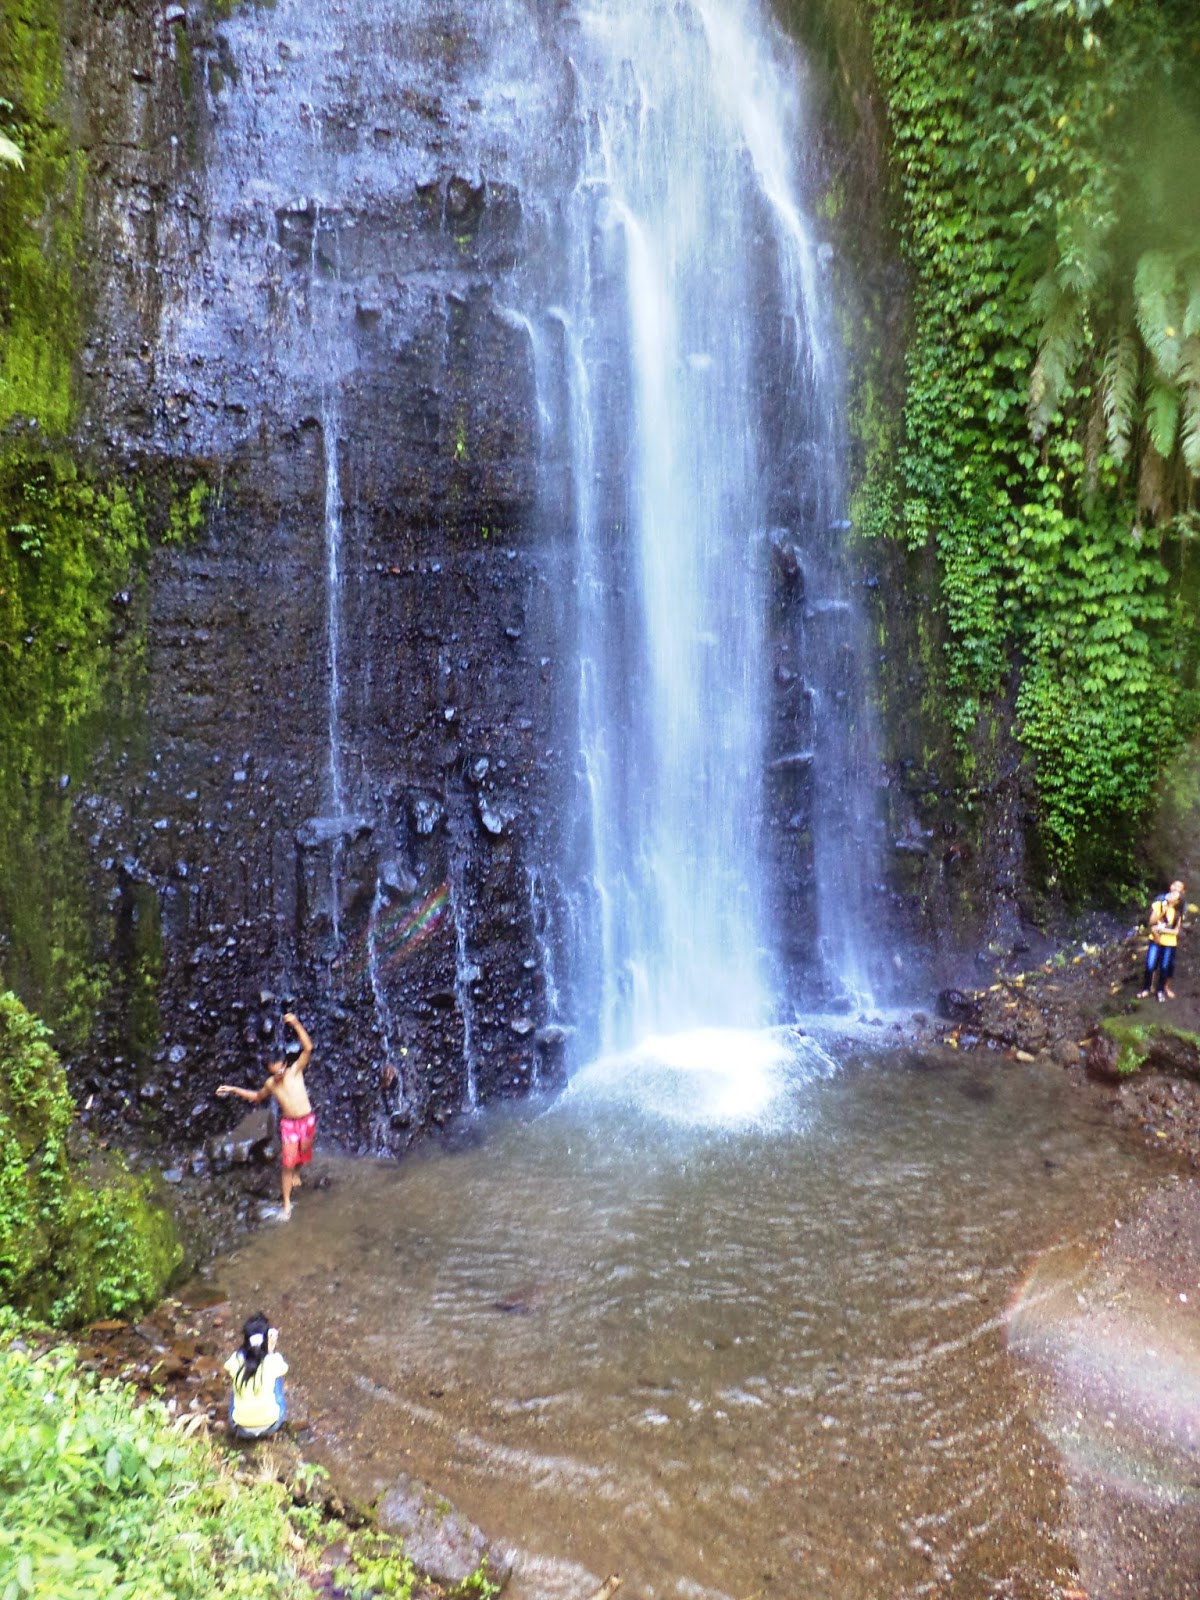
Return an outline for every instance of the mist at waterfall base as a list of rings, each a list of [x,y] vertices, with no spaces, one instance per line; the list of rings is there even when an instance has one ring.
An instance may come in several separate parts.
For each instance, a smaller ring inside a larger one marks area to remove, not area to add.
[[[1033,1392],[1004,1347],[1007,1313],[1037,1253],[1083,1233],[1085,1216],[1108,1218],[1114,1191],[1131,1207],[1153,1174],[1143,1149],[1115,1132],[1099,1092],[1091,1101],[1057,1072],[968,1060],[854,1057],[835,1071],[770,1069],[754,1121],[729,1124],[716,1065],[708,1088],[668,1084],[670,1069],[585,1072],[550,1107],[487,1112],[480,1144],[451,1155],[428,1150],[397,1165],[324,1159],[333,1186],[301,1197],[289,1228],[263,1230],[217,1269],[219,1292],[236,1306],[268,1305],[314,1425],[304,1448],[332,1465],[354,1493],[373,1495],[401,1469],[431,1481],[517,1557],[513,1600],[589,1600],[610,1571],[643,1600],[741,1600],[754,1593],[819,1600],[906,1600],[930,1593],[1060,1600],[1071,1570],[1062,1466],[1037,1424]]]

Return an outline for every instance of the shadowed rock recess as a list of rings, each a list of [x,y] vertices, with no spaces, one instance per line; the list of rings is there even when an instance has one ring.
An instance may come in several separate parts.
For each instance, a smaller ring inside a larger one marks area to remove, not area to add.
[[[280,1],[273,6],[66,6],[64,113],[86,155],[87,299],[75,443],[89,459],[209,490],[193,532],[154,547],[144,591],[144,705],[71,778],[72,825],[89,865],[79,894],[93,907],[97,961],[111,972],[94,1040],[73,1064],[77,1088],[156,1134],[198,1143],[230,1125],[209,1091],[223,1077],[256,1081],[292,1005],[318,1041],[312,1084],[327,1136],[359,1149],[393,1150],[481,1103],[551,1082],[596,1043],[589,830],[580,739],[578,464],[566,435],[572,403],[565,214],[586,159],[569,10],[502,0],[483,8],[455,0]],[[814,490],[789,527],[752,530],[767,593],[771,681],[758,829],[769,883],[776,994],[828,990],[818,966],[813,812],[829,812],[813,773],[802,633],[848,605],[814,601],[793,537],[838,515]],[[834,448],[833,441],[773,439],[769,502],[788,507],[791,457]],[[866,767],[848,856],[868,864],[882,842]],[[619,541],[627,510],[601,494],[604,541]],[[852,647],[843,642],[827,701],[842,703]],[[594,306],[622,293],[617,281],[588,284]],[[604,348],[595,358],[619,369],[629,352]],[[773,290],[752,288],[775,327]]]

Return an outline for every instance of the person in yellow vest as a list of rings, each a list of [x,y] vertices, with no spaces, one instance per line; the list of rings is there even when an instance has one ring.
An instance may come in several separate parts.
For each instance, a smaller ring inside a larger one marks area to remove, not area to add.
[[[1155,974],[1158,978],[1157,998],[1160,1003],[1175,997],[1169,981],[1173,975],[1178,938],[1183,925],[1185,885],[1180,879],[1171,883],[1167,892],[1152,902],[1149,917],[1149,944],[1147,949],[1144,985],[1137,998],[1145,998],[1155,991]]]
[[[277,1349],[278,1332],[263,1314],[257,1313],[244,1324],[242,1345],[226,1362],[224,1368],[231,1378],[232,1386],[229,1419],[231,1431],[236,1438],[249,1440],[261,1438],[277,1432],[285,1420],[286,1408],[282,1379],[288,1370],[287,1363]]]

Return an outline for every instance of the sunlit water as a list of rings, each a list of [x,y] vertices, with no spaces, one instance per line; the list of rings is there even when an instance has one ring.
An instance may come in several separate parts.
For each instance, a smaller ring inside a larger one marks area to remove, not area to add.
[[[1020,1373],[1005,1350],[1006,1310],[1038,1253],[1111,1217],[1117,1194],[1127,1203],[1146,1175],[1146,1156],[1056,1072],[1010,1064],[901,1059],[829,1069],[810,1051],[796,1059],[760,1038],[754,1092],[734,1114],[736,1071],[646,1062],[640,1102],[629,1066],[598,1068],[550,1108],[490,1119],[478,1147],[386,1165],[326,1158],[332,1188],[301,1194],[292,1224],[263,1231],[218,1270],[239,1315],[262,1306],[281,1323],[286,1351],[313,1416],[314,1444],[367,1494],[401,1468],[429,1478],[519,1556],[515,1595],[586,1600],[606,1572],[621,1571],[633,1596],[709,1596],[1058,1595],[1070,1566],[1059,1540],[1061,1484],[1053,1452],[1031,1420]]]

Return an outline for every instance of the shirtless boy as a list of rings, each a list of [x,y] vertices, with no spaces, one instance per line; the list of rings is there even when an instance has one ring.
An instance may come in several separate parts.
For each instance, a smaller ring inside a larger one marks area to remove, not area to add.
[[[282,1155],[282,1219],[290,1219],[292,1188],[302,1186],[296,1168],[311,1162],[316,1120],[304,1083],[304,1073],[310,1061],[313,1047],[311,1039],[295,1015],[289,1012],[282,1020],[295,1032],[299,1045],[299,1052],[292,1061],[280,1060],[268,1065],[269,1076],[260,1089],[254,1091],[227,1084],[220,1085],[215,1092],[218,1097],[233,1095],[252,1104],[261,1104],[272,1096],[279,1106]]]

